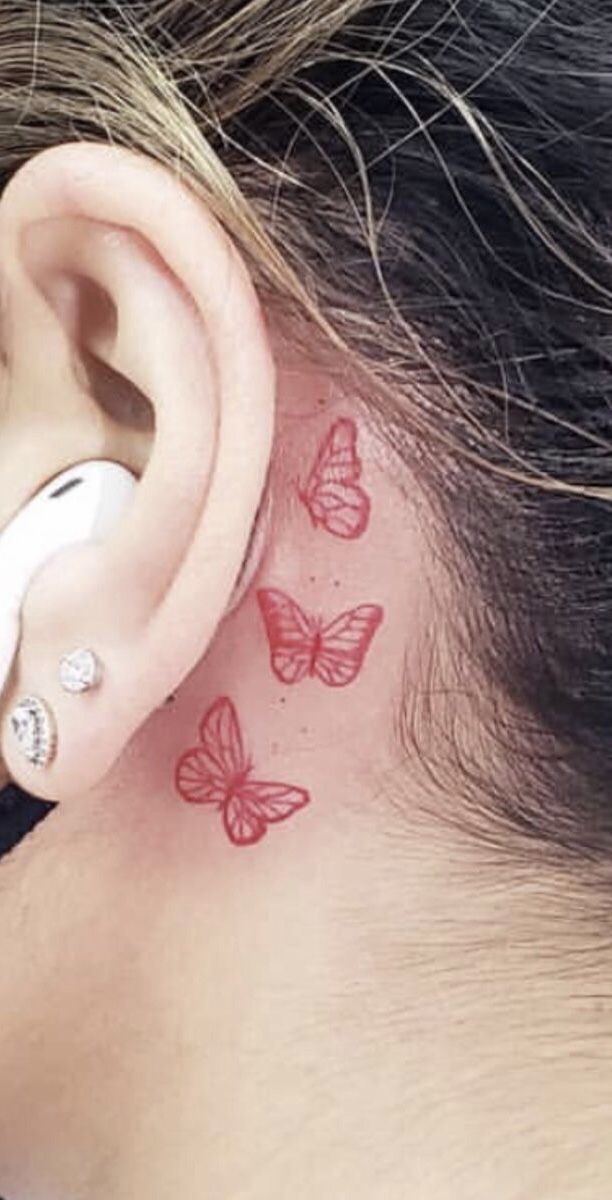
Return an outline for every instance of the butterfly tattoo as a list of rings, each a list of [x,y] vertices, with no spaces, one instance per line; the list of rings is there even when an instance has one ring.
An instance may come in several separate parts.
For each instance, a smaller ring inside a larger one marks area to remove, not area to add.
[[[309,512],[313,525],[322,527],[335,536],[351,539],[361,536],[367,528],[370,514],[370,498],[358,482],[361,475],[362,465],[356,446],[357,433],[355,423],[346,417],[335,422],[321,445],[304,487],[298,487],[298,494]]]
[[[184,752],[178,760],[175,771],[175,786],[184,800],[196,804],[211,805],[221,812],[224,828],[231,842],[238,846],[252,845],[260,841],[266,833],[268,825],[285,820],[310,802],[309,793],[304,789],[280,782],[268,782],[251,778],[252,764],[245,751],[241,729],[234,705],[228,697],[220,697],[207,710],[199,725],[200,744]]]
[[[316,676],[324,683],[332,687],[345,686],[354,680],[363,664],[365,656],[374,635],[383,618],[383,609],[379,605],[365,604],[344,612],[326,625],[320,617],[305,613],[298,603],[279,589],[258,589],[257,597],[269,641],[272,671],[285,684],[297,683],[306,676]]]

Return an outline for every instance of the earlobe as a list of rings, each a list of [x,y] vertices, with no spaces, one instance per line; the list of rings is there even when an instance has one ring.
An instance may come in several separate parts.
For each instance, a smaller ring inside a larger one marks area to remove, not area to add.
[[[0,241],[6,314],[3,333],[9,361],[9,400],[0,434],[0,446],[10,446],[14,471],[3,473],[5,450],[0,449],[0,509],[10,516],[51,476],[80,459],[100,457],[121,462],[140,478],[122,523],[103,541],[73,546],[52,558],[33,579],[22,609],[21,644],[11,680],[3,695],[2,752],[10,773],[22,787],[46,799],[60,800],[94,786],[113,765],[131,736],[201,659],[230,600],[262,495],[270,455],[273,425],[274,367],[265,328],[251,281],[240,255],[204,205],[160,166],[130,152],[99,145],[71,144],[48,150],[29,162],[9,184],[0,203]],[[38,696],[52,711],[57,728],[57,750],[46,770],[36,772],[25,758],[8,716],[27,696]],[[62,688],[60,660],[76,648],[91,648],[104,664],[103,682],[80,697]],[[151,407],[152,421],[135,420],[130,396]]]

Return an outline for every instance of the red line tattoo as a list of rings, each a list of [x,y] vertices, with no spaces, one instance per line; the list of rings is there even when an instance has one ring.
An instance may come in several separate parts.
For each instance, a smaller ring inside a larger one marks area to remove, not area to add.
[[[368,526],[370,511],[370,498],[358,482],[361,475],[362,464],[356,448],[357,432],[355,422],[347,418],[340,418],[332,426],[320,447],[304,488],[298,487],[298,493],[309,513],[314,527],[322,526],[330,533],[346,539],[353,539],[362,535]]]
[[[182,754],[175,767],[175,785],[182,798],[187,802],[215,806],[222,814],[224,828],[231,842],[238,846],[250,845],[259,841],[267,832],[267,825],[285,820],[311,800],[308,791],[280,782],[265,782],[251,779],[252,764],[246,754],[237,713],[231,699],[220,696],[207,711],[199,724],[200,744]]]
[[[330,687],[345,686],[354,680],[362,667],[368,648],[384,614],[380,605],[365,604],[342,613],[325,626],[322,618],[305,613],[296,601],[278,589],[258,589],[257,596],[269,641],[271,667],[276,676],[285,684],[297,683],[306,676],[316,676]]]

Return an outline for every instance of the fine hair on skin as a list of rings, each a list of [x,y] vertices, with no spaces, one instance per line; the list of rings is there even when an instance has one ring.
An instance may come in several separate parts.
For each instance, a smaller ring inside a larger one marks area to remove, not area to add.
[[[453,795],[435,806],[437,817],[498,855],[535,867],[543,862],[607,883],[612,842],[612,508],[610,425],[610,212],[612,80],[608,68],[612,16],[598,0],[490,1],[471,19],[471,0],[388,3],[377,0],[163,0],[32,4],[30,0],[4,0],[0,13],[0,186],[31,156],[68,139],[110,142],[150,156],[176,174],[203,199],[240,246],[267,311],[314,358],[343,368],[397,470],[418,481],[441,589],[420,681],[407,690],[397,728],[430,779],[432,796]],[[319,480],[306,463],[300,498],[316,525]],[[476,720],[483,734],[480,751],[468,750],[463,730]],[[355,477],[356,532],[368,518]]]

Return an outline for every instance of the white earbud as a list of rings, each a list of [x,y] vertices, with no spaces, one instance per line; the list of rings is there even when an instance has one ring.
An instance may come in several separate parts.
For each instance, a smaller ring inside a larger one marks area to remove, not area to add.
[[[121,518],[131,499],[137,480],[127,468],[109,460],[90,460],[72,466],[54,478],[23,506],[0,534],[0,692],[9,674],[20,636],[20,613],[25,594],[35,573],[56,553],[67,546],[83,541],[103,539]]]

